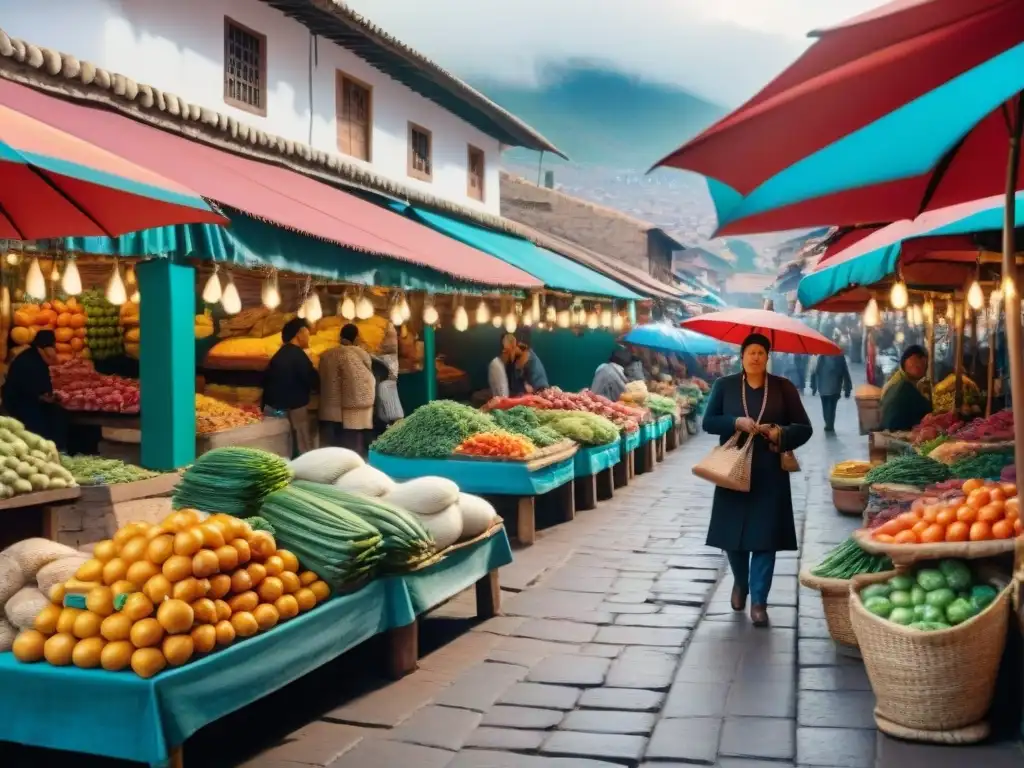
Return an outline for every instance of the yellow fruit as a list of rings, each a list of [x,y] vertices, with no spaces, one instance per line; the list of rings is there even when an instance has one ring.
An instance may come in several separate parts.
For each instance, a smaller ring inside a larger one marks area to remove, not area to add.
[[[184,530],[194,524],[191,516],[187,514],[185,510],[179,510],[169,515],[160,525],[164,530],[176,533]]]
[[[183,634],[191,631],[194,620],[194,612],[189,604],[179,599],[173,599],[162,602],[157,611],[157,620],[167,633],[171,635]]]
[[[217,643],[217,635],[216,628],[211,624],[195,626],[191,632],[191,636],[195,653],[209,653],[214,649]]]
[[[266,531],[255,531],[248,539],[250,549],[254,558],[261,560],[265,560],[274,554],[277,550],[276,542],[271,534]]]
[[[253,533],[251,526],[243,520],[235,517],[232,524],[233,526],[234,538],[239,538],[248,542]]]
[[[109,586],[120,580],[125,580],[127,577],[128,564],[119,557],[115,557],[104,565],[102,571],[102,579],[103,583]]]
[[[113,642],[125,641],[129,639],[133,621],[129,616],[122,612],[118,612],[105,618],[101,624],[100,629],[101,636],[108,641]]]
[[[229,620],[226,619],[218,622],[215,626],[216,641],[217,647],[225,647],[230,645],[234,642],[236,635],[233,625]]]
[[[231,592],[238,594],[252,589],[253,584],[250,576],[247,570],[243,569],[239,569],[231,575]]]
[[[276,554],[274,554],[266,559],[265,566],[267,576],[279,576],[285,569],[283,559]]]
[[[175,554],[163,563],[162,568],[162,572],[172,583],[177,582],[192,576],[192,560],[191,556]]]
[[[286,594],[277,599],[274,604],[282,621],[294,618],[299,612],[298,602],[294,596],[290,594]]]
[[[49,594],[49,598],[52,603],[59,606],[63,604],[64,597],[66,592],[65,584],[56,584],[51,587]]]
[[[146,559],[157,565],[162,565],[173,553],[174,536],[170,534],[162,534],[149,541],[147,548]]]
[[[282,583],[285,594],[292,594],[298,591],[302,585],[299,577],[296,573],[285,570],[279,577]]]
[[[305,571],[299,574],[302,586],[307,586],[311,584],[319,579],[318,575],[312,571]]]
[[[110,587],[98,586],[89,591],[86,597],[86,605],[88,610],[101,617],[106,617],[110,615],[114,612],[114,597]]]
[[[248,591],[232,597],[228,600],[228,604],[233,614],[240,612],[252,612],[259,603],[259,599],[257,595],[254,591]]]
[[[193,577],[189,577],[180,581],[174,585],[172,592],[173,599],[182,600],[189,603],[206,596],[206,586],[199,580]]]
[[[273,603],[285,593],[284,586],[282,580],[275,576],[267,576],[259,586],[257,592],[262,603]]]
[[[145,559],[141,559],[131,564],[127,570],[126,577],[126,581],[136,586],[137,589],[141,589],[149,579],[162,572],[159,566]]]
[[[102,621],[102,617],[90,611],[82,611],[75,619],[73,626],[72,634],[77,638],[84,639],[98,636],[100,633],[100,628]]]
[[[205,578],[217,574],[221,568],[218,556],[213,550],[207,549],[201,549],[192,557],[192,571],[195,576],[201,578]]]
[[[284,571],[298,574],[300,565],[297,556],[293,553],[287,550],[278,550],[276,556],[282,560]]]
[[[154,604],[158,604],[171,595],[173,588],[171,581],[162,573],[151,578],[143,587],[143,592]]]
[[[144,533],[149,528],[140,528],[140,524],[133,522],[125,525],[114,534],[113,541],[117,548],[119,549],[131,539],[140,533]]]
[[[174,667],[180,666],[186,663],[192,656],[194,652],[194,643],[192,637],[187,634],[166,637],[163,642],[162,649],[163,654],[169,666]]]
[[[59,634],[71,634],[73,630],[74,624],[79,614],[83,612],[79,609],[73,608],[63,608],[57,622],[56,631]]]
[[[151,541],[162,536],[170,535],[173,542],[173,534],[164,529],[161,525],[156,525],[147,530],[145,534],[147,541]],[[147,557],[148,555],[148,548],[147,550]]]
[[[110,587],[112,594],[116,596],[123,594],[129,594],[140,590],[144,586],[145,582],[136,584],[126,579],[114,583]]]
[[[139,677],[147,679],[154,676],[163,670],[166,666],[166,660],[163,654],[159,649],[150,647],[137,649],[131,656],[131,667]]]
[[[241,565],[248,563],[251,559],[252,555],[250,546],[244,538],[235,538],[229,544],[236,550],[238,557],[237,563]]]
[[[206,598],[201,598],[194,601],[191,605],[194,615],[194,623],[199,624],[212,624],[216,622],[217,618],[217,609],[212,599]]]
[[[146,555],[149,542],[145,535],[140,534],[132,538],[121,547],[119,554],[120,559],[130,565],[142,559]]]
[[[73,650],[77,641],[73,635],[66,633],[59,633],[47,639],[44,644],[43,651],[43,655],[47,662],[53,666],[66,666],[71,663]]]
[[[237,549],[230,545],[225,545],[215,549],[215,555],[217,559],[219,571],[223,573],[229,573],[237,568],[239,564],[239,553]]]
[[[93,557],[103,563],[105,563],[117,556],[117,545],[111,540],[104,540],[97,543],[93,549]]]
[[[101,654],[107,642],[100,637],[92,637],[82,640],[75,645],[72,652],[72,661],[75,666],[84,669],[90,669],[100,666],[101,660]]]
[[[83,563],[75,573],[75,578],[84,581],[100,581],[103,575],[104,565],[100,560],[93,558]]]
[[[267,575],[265,566],[260,563],[252,562],[246,567],[246,570],[249,575],[252,586],[255,587],[259,585]]]
[[[154,610],[154,603],[144,592],[137,592],[129,595],[121,611],[131,622],[136,622],[151,616]]]
[[[266,631],[273,628],[277,624],[280,619],[279,613],[273,605],[267,604],[258,605],[253,614],[260,631]]]
[[[133,645],[137,648],[153,647],[157,645],[162,641],[164,634],[163,626],[154,618],[146,618],[134,623],[130,632],[130,639]]]
[[[249,612],[232,613],[230,621],[237,637],[246,638],[255,635],[259,630],[259,626],[253,614]]]
[[[311,610],[316,604],[316,597],[310,588],[304,587],[294,594],[299,607],[301,613]]]
[[[330,595],[330,589],[326,582],[320,580],[310,585],[309,588],[315,596],[318,603],[327,599]]]
[[[218,526],[207,523],[200,526],[198,529],[203,539],[203,547],[212,550],[225,546],[226,540],[223,532]]]
[[[229,605],[226,601],[217,598],[214,602],[216,613],[216,618],[218,622],[226,620],[230,618],[232,611]]]
[[[209,578],[210,586],[206,596],[212,599],[218,599],[223,597],[231,591],[232,583],[232,576],[226,573],[221,573]]]
[[[199,597],[208,597],[211,589],[211,584],[209,578],[204,578],[196,580],[200,591]]]
[[[44,659],[44,646],[47,638],[40,632],[36,630],[24,630],[18,634],[13,643],[12,650],[16,659],[24,663],[33,663]]]
[[[100,658],[101,667],[105,670],[110,671],[120,671],[127,668],[130,665],[132,656],[135,651],[134,646],[126,640],[118,640],[120,641],[109,642],[102,650]]]
[[[181,556],[191,557],[203,547],[203,534],[196,528],[192,528],[178,533],[174,537],[174,554]]]
[[[43,608],[35,618],[33,624],[34,629],[43,634],[48,636],[57,632],[57,624],[63,609],[58,605],[50,604]]]

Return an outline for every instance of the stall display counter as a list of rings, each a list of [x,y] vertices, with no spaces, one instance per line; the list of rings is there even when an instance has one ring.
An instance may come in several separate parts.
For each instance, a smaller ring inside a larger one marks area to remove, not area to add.
[[[81,495],[81,488],[77,487],[41,491],[17,495],[0,501],[0,550],[25,538],[40,537],[57,540],[60,527],[59,515],[62,509],[75,502]]]
[[[656,462],[660,463],[664,461],[667,450],[668,435],[672,432],[674,421],[672,416],[662,416],[655,424],[655,458]]]
[[[653,472],[656,462],[656,444],[658,426],[657,422],[648,422],[641,425],[640,430],[640,444],[636,452],[635,465],[635,471],[636,475]]]
[[[614,491],[613,470],[622,461],[621,440],[618,439],[606,445],[582,447],[576,452],[574,459],[574,477],[575,507],[577,511],[595,509],[597,501],[612,498]]]
[[[634,432],[625,434],[620,440],[622,453],[621,460],[613,469],[613,478],[614,488],[626,487],[636,474],[636,454],[641,442],[641,434],[639,430]]]

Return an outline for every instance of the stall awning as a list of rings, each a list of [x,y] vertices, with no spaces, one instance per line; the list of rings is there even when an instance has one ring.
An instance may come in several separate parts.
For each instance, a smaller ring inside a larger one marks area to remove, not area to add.
[[[272,224],[357,250],[410,262],[476,283],[524,288],[540,287],[541,281],[526,271],[361,198],[287,168],[248,158],[143,124],[120,114],[60,99],[6,80],[0,80],[0,102],[179,182],[207,198]]]
[[[537,246],[525,239],[479,227],[432,212],[410,206],[405,208],[406,214],[448,236],[491,255],[536,277],[550,288],[584,296],[608,297],[618,299],[638,300],[644,297],[614,281],[557,253]]]

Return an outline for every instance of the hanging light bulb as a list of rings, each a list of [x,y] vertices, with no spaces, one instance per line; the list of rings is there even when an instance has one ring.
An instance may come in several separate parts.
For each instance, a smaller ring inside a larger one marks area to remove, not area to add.
[[[1012,279],[1008,276],[1003,278],[1001,285],[1001,292],[1005,300],[1006,299],[1011,299],[1017,296],[1016,287]]]
[[[69,296],[76,296],[82,293],[82,285],[80,273],[77,267],[75,260],[71,259],[66,265],[62,279],[62,291]]]
[[[600,315],[600,323],[602,327],[607,328],[611,328],[613,321],[612,314],[613,314],[610,308],[602,308]]]
[[[216,265],[213,272],[208,279],[204,287],[202,295],[202,300],[207,304],[215,304],[221,301],[223,293],[221,284],[218,273],[219,269]]]
[[[311,324],[315,324],[323,317],[322,306],[318,293],[314,291],[310,293],[305,302],[306,309],[305,316],[306,320]]]
[[[893,284],[890,295],[890,304],[894,309],[901,310],[907,306],[909,297],[906,285],[901,277]]]
[[[592,310],[587,316],[587,320],[586,324],[588,329],[594,330],[598,328],[600,323],[599,316],[596,311]]]
[[[954,305],[952,301],[948,301],[946,307],[945,313],[945,317],[948,323],[952,324],[955,318],[955,314]]]
[[[275,272],[273,275],[267,277],[263,282],[261,289],[261,300],[264,307],[271,310],[275,310],[281,303],[281,298],[277,283],[277,277]]]
[[[125,282],[127,287],[133,287],[137,285],[137,279],[134,267],[130,264],[126,271],[125,278]]]
[[[877,327],[880,322],[880,317],[879,308],[877,302],[874,298],[871,298],[866,306],[863,317],[863,323],[865,327]]]
[[[494,328],[501,328],[503,324],[503,319],[501,315],[496,313],[491,317],[491,322]]]
[[[534,322],[533,317],[533,312],[528,310],[523,314],[522,319],[522,323],[524,327],[532,327]]]
[[[242,307],[241,299],[237,288],[230,273],[227,278],[227,284],[224,288],[221,298],[221,303],[222,307],[226,313],[231,315],[236,314],[241,311]]]
[[[624,325],[624,321],[622,315],[618,313],[615,313],[612,322],[612,329],[615,331],[621,331]]]
[[[403,323],[407,321],[411,318],[411,308],[407,300],[406,296],[403,291],[400,295],[399,305],[399,310],[401,314]]]
[[[989,307],[991,311],[998,316],[998,312],[1003,300],[1001,287],[998,287],[992,291],[989,298]]]
[[[924,324],[924,313],[923,309],[921,305],[914,305],[913,310],[914,324],[919,327]]]
[[[531,299],[531,317],[534,322],[538,322],[542,319],[540,294],[534,293]]]
[[[978,311],[984,306],[985,300],[983,291],[979,282],[976,279],[969,288],[967,295],[967,301],[972,310]]]
[[[467,310],[465,308],[463,300],[459,297],[456,309],[454,314],[453,325],[456,331],[463,332],[467,330],[469,326],[469,318]]]
[[[510,334],[515,333],[518,326],[516,317],[513,311],[509,311],[505,317],[504,324],[505,331]]]
[[[389,319],[392,325],[393,325],[397,328],[401,326],[404,322],[404,318],[400,307],[398,304],[394,304],[391,308],[389,314]]]
[[[431,326],[435,325],[439,319],[439,314],[434,305],[433,298],[429,296],[426,296],[423,317],[424,323]]]
[[[118,263],[115,261],[114,265],[106,286],[105,297],[109,303],[115,306],[119,306],[125,303],[128,298],[125,286],[120,271]]]
[[[337,311],[340,316],[347,320],[351,320],[355,319],[356,313],[356,306],[348,291],[346,290],[343,295],[342,299],[339,303]]]
[[[558,313],[554,305],[547,305],[545,312],[545,321],[550,324],[555,324],[557,320]]]
[[[557,326],[564,329],[570,327],[571,322],[570,311],[568,310],[562,310],[557,312],[556,321]]]
[[[355,318],[362,320],[366,320],[374,316],[375,311],[372,301],[360,289],[359,297],[355,304]]]
[[[485,300],[481,299],[477,306],[475,313],[475,320],[478,325],[485,324],[491,319],[490,310]]]
[[[20,255],[12,249],[7,252],[5,259],[6,263],[10,266],[17,266],[20,262]]]
[[[934,323],[934,305],[931,299],[929,298],[925,300],[922,309],[922,319],[930,323]]]
[[[49,275],[49,279],[51,283],[58,283],[61,279],[61,275],[58,263],[56,259],[53,259],[51,270]]]
[[[27,295],[39,299],[43,299],[46,295],[46,285],[44,277],[37,258],[32,258],[26,277],[24,290]]]

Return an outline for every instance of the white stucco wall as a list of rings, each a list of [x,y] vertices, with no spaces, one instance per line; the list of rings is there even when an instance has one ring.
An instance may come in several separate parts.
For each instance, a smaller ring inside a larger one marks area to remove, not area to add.
[[[499,172],[499,142],[380,72],[352,53],[324,39],[317,39],[317,63],[310,69],[310,33],[305,27],[258,0],[42,0],[33,4],[20,0],[0,0],[0,26],[11,36],[61,51],[232,116],[269,132],[337,154],[335,107],[335,72],[340,70],[373,87],[372,170],[407,186],[459,204],[498,214],[500,209]],[[225,16],[267,37],[267,114],[265,118],[227,106],[223,99],[223,33]],[[430,129],[433,139],[433,180],[427,183],[407,176],[408,122]],[[483,149],[486,156],[485,202],[481,203],[467,196],[467,144]]]

